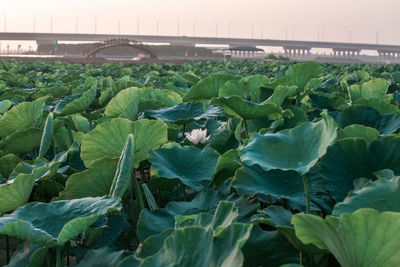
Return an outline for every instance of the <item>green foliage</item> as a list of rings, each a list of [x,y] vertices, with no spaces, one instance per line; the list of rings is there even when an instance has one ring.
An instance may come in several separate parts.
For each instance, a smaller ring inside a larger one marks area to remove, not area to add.
[[[102,65],[35,62],[31,63],[0,60],[0,236],[2,248],[13,247],[15,238],[26,242],[19,246],[9,262],[0,257],[0,266],[64,266],[69,259],[76,266],[308,266],[398,266],[400,261],[398,249],[400,150],[400,86],[400,65],[349,65],[259,61],[191,62],[178,65],[166,64],[127,65],[108,63]],[[194,144],[186,136],[207,130],[207,142]]]

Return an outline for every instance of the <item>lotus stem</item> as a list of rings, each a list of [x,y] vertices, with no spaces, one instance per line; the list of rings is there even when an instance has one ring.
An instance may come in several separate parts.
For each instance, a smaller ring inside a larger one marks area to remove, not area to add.
[[[134,173],[133,175],[133,179],[135,184],[135,188],[136,196],[139,202],[141,209],[142,211],[145,207],[142,193],[140,189],[139,184],[135,175]]]
[[[10,261],[10,252],[9,254],[10,250],[9,241],[9,237],[10,236],[6,235],[6,257],[7,265]]]
[[[245,135],[246,139],[249,139],[249,135],[247,121],[245,120],[243,120],[244,124],[245,131]]]
[[[56,267],[62,267],[63,265],[63,261],[62,263],[63,259],[62,254],[60,246],[56,246]]]
[[[310,198],[308,185],[306,176],[304,175],[302,175],[302,179],[304,186],[305,195],[306,201],[306,213],[310,213]]]

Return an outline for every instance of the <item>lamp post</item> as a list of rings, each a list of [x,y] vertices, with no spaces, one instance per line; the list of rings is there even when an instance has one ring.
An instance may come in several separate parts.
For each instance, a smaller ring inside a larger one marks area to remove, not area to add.
[[[7,18],[6,13],[7,12],[3,11],[4,19],[4,32],[8,31],[5,29],[7,29],[6,25],[7,27]]]
[[[180,34],[180,21],[178,17],[176,18],[177,24],[177,36],[181,35]]]
[[[379,43],[379,35],[380,31],[377,29],[375,29],[376,35],[376,45],[380,44]]]
[[[160,18],[158,18],[156,24],[156,30],[158,36],[159,34],[159,26]]]
[[[231,36],[231,26],[232,22],[229,22],[228,27],[228,38],[232,37]]]
[[[215,37],[218,37],[218,22],[215,18],[214,20],[215,24]]]
[[[139,35],[140,31],[140,20],[138,16],[136,16],[137,24],[137,35]]]
[[[97,15],[94,15],[94,34],[97,34]]]
[[[50,33],[53,33],[53,17],[52,13],[49,13],[50,19]]]
[[[196,25],[198,21],[199,20],[195,20],[193,24],[193,35],[195,38],[196,34]]]
[[[120,29],[122,17],[119,17],[118,22],[118,35],[120,35]]]
[[[33,19],[33,31],[35,34],[36,30],[36,20],[37,14],[34,14]]]
[[[262,24],[261,29],[261,39],[264,39],[264,30],[265,24]]]
[[[78,22],[79,16],[76,16],[75,21],[75,32],[77,35],[78,31]]]
[[[254,39],[254,22],[252,22],[251,25],[251,39]]]

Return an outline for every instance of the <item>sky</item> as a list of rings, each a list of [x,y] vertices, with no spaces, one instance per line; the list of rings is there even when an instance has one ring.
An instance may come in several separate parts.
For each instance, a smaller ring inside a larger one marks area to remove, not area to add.
[[[66,33],[95,33],[111,33],[136,34],[138,30],[140,34],[157,34],[157,24],[159,35],[177,35],[179,26],[179,35],[194,36],[208,36],[276,39],[317,40],[345,42],[377,43],[384,44],[400,44],[400,35],[398,35],[400,0],[248,0],[244,1],[234,0],[87,0],[0,0],[0,31],[4,31],[4,18],[6,18],[6,31],[13,32],[50,32],[52,19],[53,32]]]

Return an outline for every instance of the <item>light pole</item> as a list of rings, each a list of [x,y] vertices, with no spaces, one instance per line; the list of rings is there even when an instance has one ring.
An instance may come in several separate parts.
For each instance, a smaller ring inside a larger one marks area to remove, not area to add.
[[[78,22],[79,16],[76,16],[75,21],[75,32],[77,35],[78,31]]]
[[[261,39],[264,39],[264,30],[265,24],[262,24],[261,29]]]
[[[292,40],[296,39],[295,38],[295,31],[296,25],[294,25],[292,29]]]
[[[156,23],[156,27],[157,35],[159,35],[159,26],[160,18],[158,18]]]
[[[139,35],[140,31],[140,20],[138,16],[136,16],[137,24],[137,35]]]
[[[228,27],[228,38],[232,37],[231,36],[231,26],[232,22],[229,22]]]
[[[118,22],[118,35],[120,35],[120,29],[122,17],[119,17]]]
[[[288,26],[289,25],[285,24],[285,39],[288,40]]]
[[[52,13],[49,13],[50,19],[50,33],[53,33],[53,17]]]
[[[321,41],[324,42],[325,40],[325,33],[326,27],[323,27],[321,35]]]
[[[317,40],[319,43],[320,39],[320,27],[319,26],[315,27],[317,28]]]
[[[218,37],[218,22],[215,18],[214,20],[215,24],[215,37]]]
[[[33,31],[35,34],[36,30],[36,20],[37,14],[34,14],[33,19]]]
[[[6,28],[7,22],[7,18],[6,13],[7,12],[3,11],[4,19],[4,32],[8,31],[6,30],[7,26]]]
[[[379,35],[380,31],[377,29],[375,29],[376,33],[376,45],[380,44],[379,43]]]
[[[94,15],[94,33],[97,34],[97,15]]]
[[[195,38],[196,34],[196,25],[198,21],[199,20],[195,20],[193,24],[193,35]]]
[[[178,17],[176,18],[177,24],[177,36],[179,36],[180,32],[180,21]]]
[[[251,25],[251,38],[254,39],[254,22],[252,22]]]

